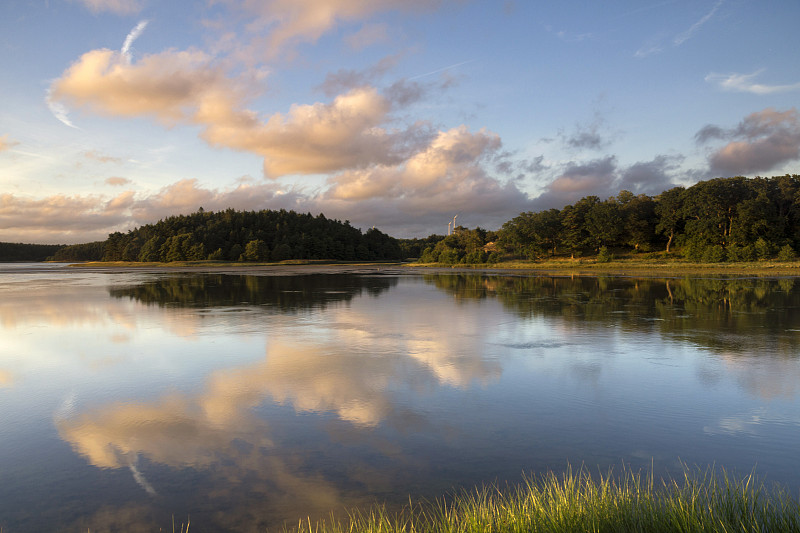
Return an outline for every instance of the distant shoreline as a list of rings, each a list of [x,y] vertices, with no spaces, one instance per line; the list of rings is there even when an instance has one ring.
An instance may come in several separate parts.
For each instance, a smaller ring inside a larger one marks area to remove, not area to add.
[[[288,261],[280,263],[245,263],[204,261],[167,263],[106,262],[64,263],[65,268],[105,272],[154,272],[209,273],[265,275],[343,274],[381,274],[388,275],[451,273],[476,273],[502,275],[543,275],[652,277],[699,276],[772,277],[800,277],[800,262],[699,263],[662,261],[656,262],[626,260],[598,263],[592,259],[572,260],[567,259],[541,262],[519,261],[494,264],[458,265],[388,262]]]

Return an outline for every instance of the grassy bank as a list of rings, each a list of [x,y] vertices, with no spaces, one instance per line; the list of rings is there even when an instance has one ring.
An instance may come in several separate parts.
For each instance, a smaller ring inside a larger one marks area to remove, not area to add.
[[[773,261],[706,263],[697,263],[676,259],[625,257],[606,262],[600,262],[593,258],[568,259],[562,258],[540,261],[514,260],[488,264],[459,264],[399,262],[359,262],[308,260],[292,260],[274,263],[212,261],[186,261],[165,263],[151,262],[93,262],[75,263],[70,266],[88,269],[119,269],[142,270],[153,269],[177,271],[204,271],[237,270],[241,272],[278,269],[284,271],[292,268],[305,269],[321,268],[334,272],[338,269],[348,271],[354,267],[366,269],[399,268],[424,271],[439,270],[458,270],[498,272],[511,271],[519,274],[618,275],[675,276],[691,275],[768,276],[800,276],[800,261],[781,262]]]
[[[527,271],[541,273],[559,273],[596,275],[601,274],[654,274],[677,275],[715,275],[796,276],[800,275],[800,262],[792,261],[786,262],[770,261],[710,263],[698,263],[676,259],[626,257],[600,263],[594,258],[582,258],[578,259],[560,258],[538,261],[517,260],[488,264],[466,265],[459,264],[451,265],[436,263],[409,263],[405,266],[424,268],[451,268],[462,269]]]
[[[295,530],[301,533],[419,533],[594,532],[705,532],[800,532],[800,504],[779,487],[768,489],[751,475],[739,478],[723,473],[685,471],[683,478],[660,481],[631,472],[593,476],[583,469],[576,472],[569,470],[562,476],[551,474],[536,478],[528,478],[524,484],[503,490],[493,487],[486,487],[433,502],[413,503],[395,515],[380,507],[353,512],[344,520],[334,518],[320,522],[301,521]]]

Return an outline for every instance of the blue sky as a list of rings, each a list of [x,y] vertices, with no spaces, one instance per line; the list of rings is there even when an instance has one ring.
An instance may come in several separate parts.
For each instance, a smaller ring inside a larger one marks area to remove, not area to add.
[[[712,0],[633,2],[560,2],[452,0],[208,0],[194,2],[143,0],[5,0],[0,11],[0,242],[85,243],[171,215],[203,209],[292,209],[349,221],[362,229],[374,226],[399,238],[443,233],[456,213],[460,224],[495,229],[521,212],[562,206],[591,193],[605,199],[622,189],[653,195],[673,186],[721,176],[768,176],[797,173],[800,156],[800,77],[796,33],[800,4],[795,1]]]

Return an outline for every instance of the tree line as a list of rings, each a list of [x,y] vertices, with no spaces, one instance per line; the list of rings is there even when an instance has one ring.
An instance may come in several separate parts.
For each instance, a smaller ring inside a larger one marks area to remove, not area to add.
[[[787,175],[768,178],[719,178],[700,182],[687,188],[675,187],[653,196],[622,191],[606,200],[591,195],[563,208],[521,213],[496,231],[458,227],[448,236],[434,234],[422,239],[396,239],[373,228],[364,233],[347,222],[283,210],[205,212],[202,208],[189,215],[172,216],[124,233],[114,232],[106,240],[63,247],[0,243],[0,260],[41,260],[44,254],[61,261],[121,261],[162,262],[208,260],[241,261],[279,261],[291,259],[321,259],[351,261],[418,258],[421,262],[451,264],[491,263],[511,258],[539,260],[551,257],[597,256],[598,260],[609,260],[613,253],[636,253],[659,252],[702,262],[749,261],[773,258],[792,260],[800,249],[800,175]]]
[[[32,244],[0,242],[0,261],[5,262],[37,262],[46,260],[65,245]]]
[[[364,233],[348,223],[326,218],[322,213],[316,216],[283,210],[239,211],[232,209],[217,212],[200,210],[189,215],[171,216],[156,223],[142,226],[126,233],[119,232],[111,233],[106,241],[65,247],[54,254],[54,260],[82,260],[160,262],[211,260],[226,261],[280,261],[292,259],[321,259],[350,261],[401,260],[403,253],[397,240],[372,227]]]
[[[653,197],[624,191],[604,201],[596,196],[588,196],[565,208],[523,213],[505,223],[499,233],[498,246],[505,253],[534,260],[561,255],[572,257],[597,254],[599,258],[608,258],[611,250],[630,252],[648,252],[660,250],[668,254],[674,253],[693,261],[713,262],[728,261],[750,261],[777,257],[783,260],[793,259],[800,244],[800,175],[787,175],[771,178],[720,178],[700,182],[688,188],[675,187]]]

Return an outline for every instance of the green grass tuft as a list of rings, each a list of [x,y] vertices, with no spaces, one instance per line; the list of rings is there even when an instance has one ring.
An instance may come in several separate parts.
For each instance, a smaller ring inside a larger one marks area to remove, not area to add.
[[[351,511],[345,519],[330,518],[319,522],[301,521],[293,531],[300,533],[554,533],[591,532],[598,533],[703,532],[800,532],[800,504],[779,487],[768,489],[751,474],[740,479],[725,472],[685,470],[682,478],[654,481],[652,475],[643,475],[624,469],[622,473],[593,476],[584,468],[574,472],[571,468],[561,476],[552,473],[538,477],[527,477],[521,485],[502,489],[493,485],[459,493],[431,502],[410,503],[394,514],[379,506],[364,510]]]

